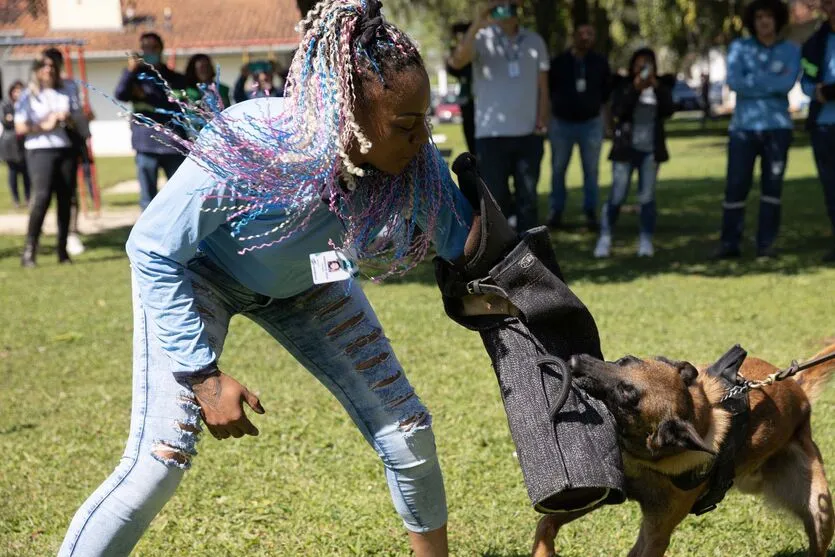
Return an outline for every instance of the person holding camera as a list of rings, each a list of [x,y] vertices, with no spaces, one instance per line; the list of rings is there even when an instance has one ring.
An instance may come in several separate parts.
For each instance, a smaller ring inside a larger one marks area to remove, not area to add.
[[[170,69],[161,62],[164,45],[161,37],[155,33],[144,33],[140,38],[141,52],[131,56],[115,91],[115,97],[120,101],[133,103],[133,111],[163,126],[168,125],[172,119],[171,113],[181,110],[168,97],[163,86],[159,81],[160,76],[175,91],[187,89],[189,84],[183,75]],[[132,120],[132,145],[136,153],[137,174],[140,185],[140,208],[144,210],[156,194],[159,169],[162,169],[169,180],[184,160],[184,156],[161,134]]]
[[[537,187],[544,147],[543,142],[550,118],[548,76],[550,60],[545,42],[539,34],[520,26],[521,0],[492,1],[484,7],[459,44],[449,61],[451,68],[461,69],[472,62],[476,118],[476,148],[483,177],[503,211],[510,217],[515,215],[517,228],[523,231],[537,226]],[[514,180],[515,198],[510,195],[509,182],[511,175]]]
[[[72,263],[66,247],[69,230],[71,198],[77,167],[77,161],[67,129],[72,126],[70,98],[63,92],[60,77],[55,66],[47,63],[43,58],[33,62],[31,79],[28,90],[17,103],[14,119],[16,133],[25,137],[24,142],[26,160],[32,183],[32,197],[25,245],[21,260],[22,267],[32,267],[36,266],[36,255],[44,219],[54,193],[58,206],[57,217],[58,221],[57,250],[59,263]]]
[[[594,251],[595,257],[604,258],[610,255],[612,243],[612,232],[628,193],[634,171],[638,170],[638,198],[640,209],[640,227],[638,257],[650,257],[654,256],[653,237],[656,221],[655,189],[659,164],[669,160],[664,122],[674,113],[672,94],[674,80],[673,76],[658,76],[655,52],[647,47],[636,51],[631,58],[628,77],[614,85],[612,97],[612,117],[614,121],[613,145],[609,157],[612,162],[613,183],[609,198],[602,208],[600,236]]]
[[[256,61],[242,66],[240,74],[235,84],[233,92],[233,100],[237,103],[243,102],[248,99],[267,97],[281,97],[285,94],[283,86],[276,86],[274,82],[274,76],[279,73],[274,63],[267,61]],[[247,88],[247,82],[252,76],[252,82]]]
[[[714,259],[736,258],[741,255],[740,244],[743,234],[746,199],[752,185],[756,159],[760,157],[762,170],[759,220],[756,241],[757,258],[776,258],[774,246],[778,233],[781,214],[781,195],[789,148],[792,141],[793,125],[789,112],[788,92],[794,87],[800,72],[800,50],[794,43],[780,39],[780,33],[790,20],[787,5],[780,0],[755,0],[746,9],[743,21],[752,37],[735,40],[729,48],[727,84],[736,94],[736,105],[729,130],[727,177],[721,234],[721,244],[713,256]]]
[[[580,21],[575,28],[573,46],[556,57],[551,61],[550,80],[551,103],[553,116],[550,129],[553,171],[548,224],[550,228],[561,228],[567,193],[565,177],[575,143],[579,146],[584,178],[584,210],[588,229],[598,231],[597,215],[599,188],[598,178],[599,174],[600,154],[604,136],[603,108],[609,101],[611,82],[611,72],[607,58],[593,51],[596,33],[594,28],[588,22]]]

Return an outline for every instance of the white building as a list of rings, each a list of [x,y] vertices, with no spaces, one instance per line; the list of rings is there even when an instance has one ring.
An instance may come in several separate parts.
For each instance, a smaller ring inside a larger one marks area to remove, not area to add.
[[[99,155],[131,154],[129,126],[111,97],[130,53],[139,49],[139,35],[152,30],[162,36],[165,43],[164,59],[172,67],[183,72],[190,56],[197,53],[207,53],[220,68],[220,80],[232,89],[244,62],[266,59],[275,61],[285,68],[299,39],[295,29],[300,17],[295,0],[44,0],[33,2],[7,0],[6,17],[0,23],[0,45],[7,39],[79,39],[84,41],[84,63],[90,88],[89,100],[97,119],[91,123],[94,152]],[[0,47],[0,66],[5,90],[15,80],[28,81],[32,61],[43,47]],[[81,72],[77,47],[69,47],[73,76],[78,78]]]

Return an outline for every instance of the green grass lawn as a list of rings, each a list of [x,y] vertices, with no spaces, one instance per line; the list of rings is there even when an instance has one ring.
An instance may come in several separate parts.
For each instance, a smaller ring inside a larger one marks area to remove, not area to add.
[[[653,260],[636,259],[637,215],[624,214],[616,232],[615,257],[601,262],[590,257],[595,238],[579,230],[555,235],[555,248],[571,285],[596,316],[606,356],[660,354],[704,363],[736,343],[780,365],[809,356],[835,335],[835,270],[818,264],[831,239],[808,144],[799,136],[792,151],[785,188],[780,261],[757,262],[749,254],[739,262],[707,263],[704,258],[716,244],[726,161],[724,141],[719,127],[702,136],[693,125],[676,124],[671,142],[672,162],[661,169],[657,255]],[[19,269],[20,238],[0,237],[0,455],[0,554],[19,557],[55,554],[73,512],[118,463],[128,433],[131,371],[131,319],[128,264],[123,251],[126,229],[84,239],[88,249],[72,267],[58,267],[48,238],[36,270]],[[390,503],[381,465],[333,398],[253,323],[235,318],[222,359],[223,368],[259,393],[268,414],[255,417],[261,437],[219,442],[208,436],[201,441],[199,456],[178,491],[147,532],[134,554],[146,556],[311,555],[407,555],[407,540]],[[537,518],[527,499],[492,369],[477,336],[445,318],[428,264],[404,279],[366,289],[409,376],[432,412],[449,501],[451,546],[453,555],[513,557],[527,555]],[[733,493],[714,513],[687,519],[674,536],[668,556],[804,556],[806,541],[801,526],[751,497]],[[631,503],[598,511],[564,529],[558,540],[562,557],[625,555],[638,534],[638,507]],[[815,406],[814,431],[826,461],[835,464],[835,387]],[[570,169],[572,221],[581,222],[578,161]],[[103,181],[134,172],[129,162],[114,164]],[[541,187],[543,212],[550,179],[550,161],[545,157]],[[441,127],[457,149],[461,141],[456,128]],[[603,161],[601,180],[607,194],[611,167]],[[748,221],[753,226],[757,195],[753,194]]]

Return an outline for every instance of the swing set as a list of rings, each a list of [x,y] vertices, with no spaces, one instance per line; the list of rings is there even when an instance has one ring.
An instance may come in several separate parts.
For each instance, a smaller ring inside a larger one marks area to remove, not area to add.
[[[0,36],[0,60],[6,60],[15,47],[56,48],[61,49],[64,59],[64,68],[67,78],[74,80],[73,53],[75,53],[78,66],[79,79],[84,84],[87,80],[86,63],[84,49],[85,41],[80,39],[64,38],[27,38],[12,36]],[[82,168],[79,164],[77,184],[80,207],[84,214],[89,216],[92,210],[95,216],[99,216],[101,209],[101,198],[94,156],[93,158],[91,139],[87,137],[86,146],[89,154],[90,175],[91,181],[90,185],[89,200]],[[84,112],[88,114],[92,114],[88,93],[85,87],[80,87],[78,91]]]

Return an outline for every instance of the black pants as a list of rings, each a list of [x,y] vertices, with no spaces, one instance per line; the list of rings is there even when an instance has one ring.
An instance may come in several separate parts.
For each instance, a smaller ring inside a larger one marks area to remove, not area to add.
[[[544,152],[543,137],[532,134],[527,136],[513,137],[480,138],[476,140],[480,170],[484,180],[506,217],[516,214],[518,220],[517,229],[523,232],[538,226],[537,205],[537,187],[540,176],[540,167]],[[509,180],[513,176],[515,193],[510,192]]]
[[[475,109],[474,102],[471,101],[461,106],[462,116],[462,125],[468,151],[473,154],[477,154],[476,148],[475,129]]]
[[[75,154],[69,149],[34,149],[26,151],[26,158],[32,184],[32,197],[27,237],[27,241],[37,245],[41,232],[43,223],[54,192],[57,202],[57,216],[58,224],[57,247],[59,259],[67,258],[66,245],[70,222],[70,211],[73,186],[75,182],[74,177],[77,170],[77,160]]]

